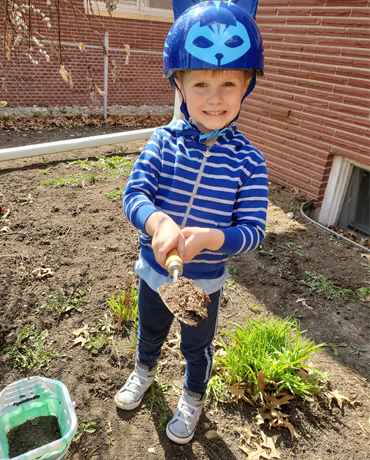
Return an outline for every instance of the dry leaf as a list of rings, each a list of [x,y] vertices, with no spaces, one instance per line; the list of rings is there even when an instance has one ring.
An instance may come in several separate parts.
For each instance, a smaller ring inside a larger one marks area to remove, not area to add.
[[[85,47],[83,42],[80,42],[78,46],[81,52],[85,52]]]
[[[307,308],[312,310],[314,308],[312,307],[305,302],[309,300],[309,299],[308,299],[301,298],[297,299],[296,303],[301,302],[305,309]]]
[[[356,401],[352,400],[349,398],[345,396],[340,394],[337,390],[332,391],[334,392],[327,392],[326,395],[328,397],[329,401],[329,405],[331,406],[332,399],[335,399],[338,404],[339,407],[342,408],[343,402],[346,402],[354,407],[355,407],[355,405]]]
[[[5,101],[1,101],[0,103],[0,107],[5,107],[7,104],[7,102]]]
[[[257,443],[253,442],[254,446],[257,450],[253,450],[243,446],[239,446],[240,449],[248,455],[248,460],[259,460],[263,459],[270,460],[271,458],[267,452]]]
[[[53,274],[54,274],[50,268],[41,266],[39,267],[38,267],[31,272],[32,275],[38,278],[42,278],[46,276],[53,276]]]
[[[264,371],[259,371],[259,372],[257,376],[257,385],[259,390],[263,393],[264,393],[265,386],[265,382],[266,378],[264,373],[262,372]]]
[[[262,446],[267,448],[270,449],[270,458],[275,458],[280,459],[280,454],[278,450],[276,449],[275,445],[276,441],[279,436],[280,435],[276,435],[272,437],[268,437],[264,432],[261,432],[262,442]]]
[[[293,399],[296,397],[295,396],[288,394],[285,395],[279,398],[278,395],[274,397],[270,398],[272,397],[267,393],[265,395],[265,399],[267,400],[266,405],[267,408],[272,409],[278,408],[278,409],[282,408],[280,406],[284,404],[289,404],[289,400]]]
[[[99,88],[100,87],[95,86],[96,91],[102,96],[104,97],[106,95],[104,91]]]
[[[225,385],[228,387],[231,392],[233,396],[235,396],[237,401],[243,397],[245,392],[245,390],[237,387],[236,385],[230,386],[232,385]]]
[[[361,254],[361,257],[363,257],[369,260],[370,260],[370,254]]]
[[[63,79],[66,83],[70,85],[71,88],[73,88],[73,84],[72,80],[71,73],[66,70],[68,69],[65,69],[64,65],[61,65],[59,73],[60,73]]]
[[[81,346],[83,346],[88,342],[88,338],[80,336],[75,339],[74,338],[74,342],[72,346],[74,346],[78,344],[79,343],[81,343]]]
[[[234,431],[238,432],[240,436],[239,440],[241,441],[245,441],[248,444],[250,444],[250,441],[252,437],[257,437],[257,436],[253,434],[250,428],[251,427],[234,427]]]
[[[5,232],[9,233],[10,231],[9,227],[5,226],[3,226],[0,230],[0,232]]]

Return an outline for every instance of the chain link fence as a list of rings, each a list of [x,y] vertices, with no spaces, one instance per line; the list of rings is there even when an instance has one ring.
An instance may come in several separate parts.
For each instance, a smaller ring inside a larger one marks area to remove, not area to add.
[[[103,98],[99,91],[103,91],[104,59],[103,49],[95,46],[85,46],[85,51],[81,53],[77,44],[63,43],[62,48],[63,65],[72,76],[73,88],[62,79],[58,57],[50,52],[50,59],[48,63],[41,54],[37,65],[33,64],[23,53],[19,52],[17,57],[7,62],[5,69],[0,69],[0,77],[5,83],[5,87],[0,89],[0,100],[6,100],[9,108],[31,106],[47,107],[80,106],[102,106]],[[113,49],[108,52],[109,60],[109,69],[107,99],[108,111],[110,106],[173,106],[174,100],[174,92],[170,87],[167,79],[163,78],[162,67],[162,52],[132,50],[127,63],[127,54],[125,50]]]

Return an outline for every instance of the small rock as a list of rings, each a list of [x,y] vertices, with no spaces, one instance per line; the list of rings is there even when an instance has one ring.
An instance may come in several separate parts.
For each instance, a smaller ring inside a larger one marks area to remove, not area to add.
[[[293,219],[294,217],[294,213],[293,212],[289,212],[288,211],[287,216],[289,219]]]
[[[155,453],[155,449],[153,448],[148,448],[148,452],[151,453]]]
[[[106,374],[102,372],[98,374],[100,375],[99,376],[102,381],[106,381],[108,378],[107,374]]]
[[[211,427],[211,423],[207,422],[204,423],[204,428],[207,429],[209,429]]]
[[[205,433],[205,437],[209,440],[216,438],[218,436],[218,432],[215,430],[211,430]]]

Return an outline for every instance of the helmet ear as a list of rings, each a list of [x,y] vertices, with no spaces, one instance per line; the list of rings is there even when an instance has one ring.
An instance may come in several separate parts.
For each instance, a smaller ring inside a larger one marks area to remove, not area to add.
[[[176,20],[185,10],[194,5],[198,3],[202,0],[172,0],[173,9],[174,13],[174,20]]]
[[[231,3],[233,3],[247,11],[255,20],[258,4],[258,0],[230,0]]]

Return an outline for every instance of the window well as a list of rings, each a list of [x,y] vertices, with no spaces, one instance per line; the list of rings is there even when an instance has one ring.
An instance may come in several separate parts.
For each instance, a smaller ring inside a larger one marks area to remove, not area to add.
[[[338,222],[338,227],[345,231],[351,231],[355,232],[359,239],[370,237],[370,171],[365,170],[358,167],[354,167]]]

